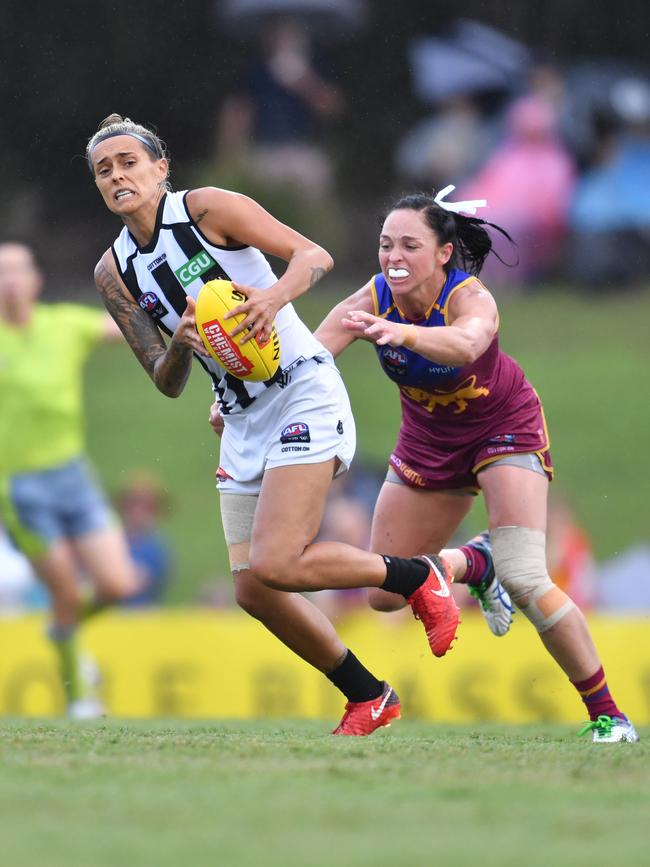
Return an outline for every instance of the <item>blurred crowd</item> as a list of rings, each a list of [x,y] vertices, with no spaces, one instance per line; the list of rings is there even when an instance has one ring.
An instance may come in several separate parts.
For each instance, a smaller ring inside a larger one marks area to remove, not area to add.
[[[533,50],[489,26],[471,20],[457,20],[442,37],[419,37],[410,43],[407,60],[421,115],[396,143],[392,178],[387,179],[387,189],[440,189],[452,183],[461,199],[487,199],[488,205],[479,215],[505,229],[516,242],[513,248],[503,237],[495,243],[500,258],[490,257],[484,278],[495,291],[538,286],[550,280],[570,282],[590,291],[605,291],[609,285],[632,286],[644,280],[650,260],[650,201],[645,193],[650,172],[650,77],[646,69],[604,59],[562,65],[538,58]],[[236,92],[225,95],[217,123],[216,162],[211,171],[221,185],[255,190],[277,210],[289,209],[303,221],[307,235],[316,221],[321,239],[344,252],[343,207],[350,204],[337,179],[336,131],[347,136],[355,119],[346,98],[345,78],[325,62],[323,49],[303,21],[291,18],[274,20],[260,31],[259,51]]]
[[[430,113],[408,132],[397,149],[397,167],[402,178],[437,189],[452,181],[463,199],[485,198],[489,205],[481,215],[506,229],[516,242],[516,256],[503,240],[497,243],[502,262],[493,257],[485,276],[497,289],[504,285],[534,285],[551,279],[570,280],[591,291],[644,282],[649,263],[650,204],[645,194],[650,170],[650,76],[632,66],[600,60],[561,67],[538,59],[526,47],[484,25],[469,21],[458,21],[445,39],[422,38],[411,47],[411,62],[419,95],[430,103]],[[468,68],[454,60],[471,57]]]

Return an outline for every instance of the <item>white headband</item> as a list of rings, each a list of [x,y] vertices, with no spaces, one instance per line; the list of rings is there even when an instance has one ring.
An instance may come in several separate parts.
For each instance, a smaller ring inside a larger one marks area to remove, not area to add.
[[[455,189],[455,185],[449,185],[438,192],[434,200],[440,207],[450,212],[459,213],[463,212],[475,215],[478,208],[486,207],[487,203],[485,199],[454,202],[447,202],[442,200]]]

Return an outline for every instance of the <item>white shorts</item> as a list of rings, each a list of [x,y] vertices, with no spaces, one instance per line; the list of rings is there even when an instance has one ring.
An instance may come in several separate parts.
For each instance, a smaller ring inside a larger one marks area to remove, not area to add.
[[[264,470],[281,466],[320,463],[337,457],[340,462],[339,473],[346,471],[352,462],[356,446],[356,430],[347,392],[330,353],[304,362],[288,374],[289,382],[282,388],[278,383],[272,386],[245,411],[224,417],[225,427],[221,440],[220,465],[217,474],[217,489],[222,493],[259,494]]]

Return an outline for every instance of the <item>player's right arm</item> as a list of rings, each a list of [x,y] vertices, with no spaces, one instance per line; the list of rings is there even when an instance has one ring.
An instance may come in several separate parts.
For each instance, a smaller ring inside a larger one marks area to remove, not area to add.
[[[354,310],[363,310],[371,313],[375,313],[372,291],[372,279],[367,284],[334,307],[314,332],[317,339],[336,357],[356,339],[364,336],[350,331],[343,326],[343,320],[347,318],[349,313]]]
[[[158,389],[168,397],[178,397],[182,392],[190,374],[193,350],[205,355],[205,350],[195,329],[194,310],[194,300],[189,297],[187,307],[170,343],[167,347],[158,329],[147,313],[140,308],[130,296],[116,270],[111,252],[107,251],[95,268],[95,283],[106,308],[120,329],[135,355]]]

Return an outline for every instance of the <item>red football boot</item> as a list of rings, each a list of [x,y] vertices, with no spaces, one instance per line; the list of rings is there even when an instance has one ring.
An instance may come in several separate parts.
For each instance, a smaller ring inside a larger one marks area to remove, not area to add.
[[[333,730],[332,735],[359,736],[368,736],[378,728],[390,726],[392,719],[399,719],[401,715],[399,698],[395,692],[385,681],[382,694],[373,700],[362,702],[347,702],[344,714],[339,725]]]
[[[417,557],[429,565],[430,569],[427,579],[416,591],[407,598],[415,617],[421,621],[425,629],[432,652],[437,657],[442,657],[449,649],[456,636],[456,631],[460,620],[458,608],[448,586],[453,580],[449,565],[441,558],[435,555]]]

